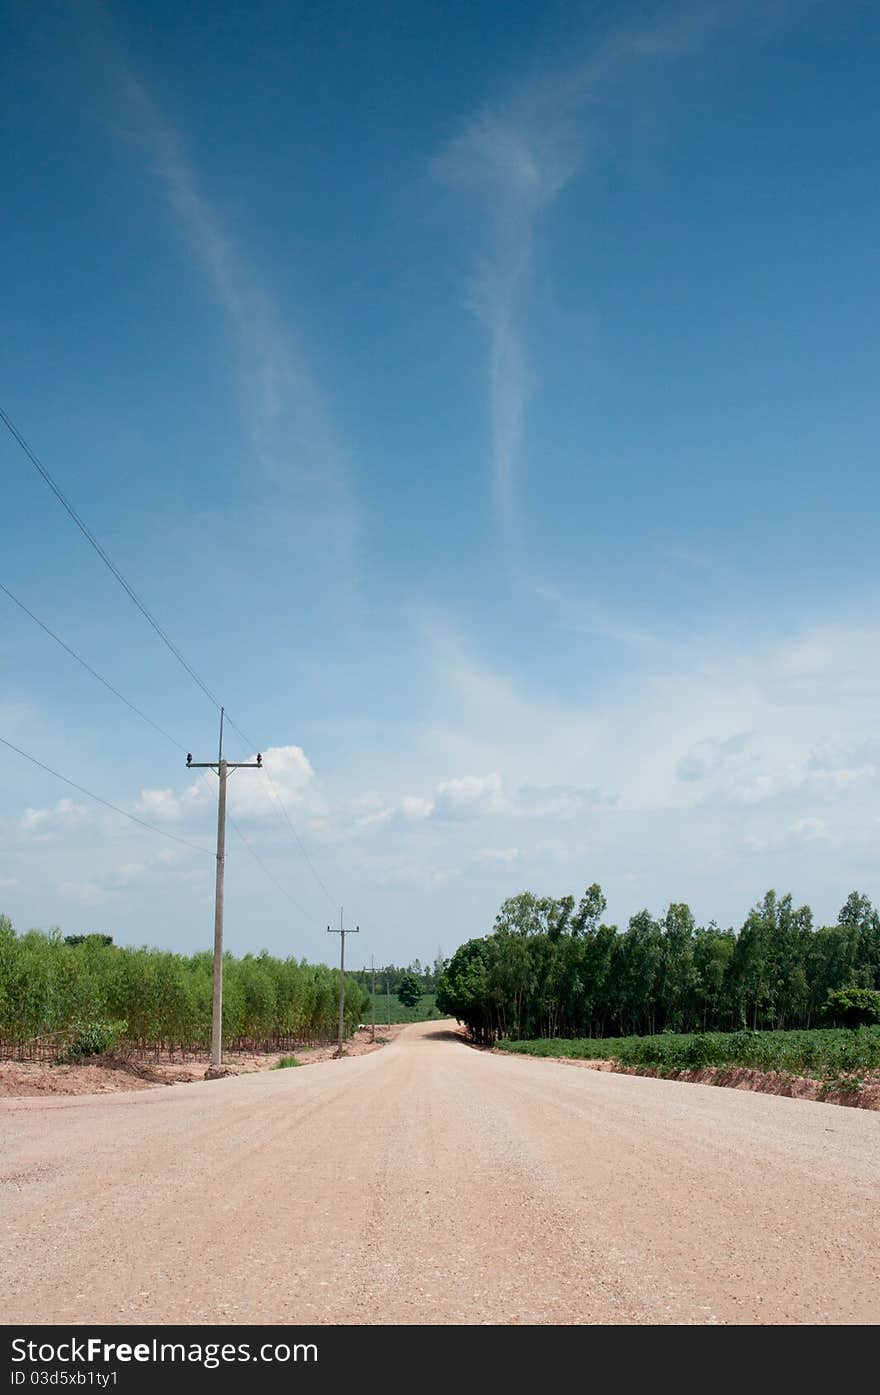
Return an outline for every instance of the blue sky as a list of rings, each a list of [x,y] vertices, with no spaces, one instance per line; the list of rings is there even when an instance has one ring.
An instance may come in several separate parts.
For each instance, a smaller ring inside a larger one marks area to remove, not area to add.
[[[312,865],[303,856],[260,775],[234,776],[229,807],[261,865],[229,834],[227,944],[323,959],[338,904],[363,928],[355,958],[426,959],[488,929],[502,898],[525,888],[559,895],[601,881],[614,919],[686,898],[700,919],[737,924],[764,889],[790,890],[828,921],[854,886],[879,900],[877,468],[879,14],[860,3],[534,4],[62,4],[0,0],[4,282],[0,401],[127,578],[253,744],[230,732],[227,754],[247,759],[258,746]],[[19,925],[109,930],[120,941],[195,949],[211,941],[214,793],[184,770],[182,755],[107,693],[0,593],[0,735],[104,798],[207,850],[200,853],[129,823],[1,749],[0,903]],[[110,576],[9,435],[1,435],[0,582],[199,760],[216,750],[216,713]]]

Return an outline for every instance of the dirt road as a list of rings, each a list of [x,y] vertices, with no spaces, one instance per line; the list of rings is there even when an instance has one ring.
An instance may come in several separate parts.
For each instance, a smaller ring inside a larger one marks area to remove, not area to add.
[[[344,1061],[125,1095],[1,1102],[2,1316],[4,1322],[557,1323],[876,1323],[880,1318],[880,1114],[803,1101],[575,1069],[559,1063],[499,1057],[470,1049],[443,1024],[427,1023],[409,1029],[384,1051]]]

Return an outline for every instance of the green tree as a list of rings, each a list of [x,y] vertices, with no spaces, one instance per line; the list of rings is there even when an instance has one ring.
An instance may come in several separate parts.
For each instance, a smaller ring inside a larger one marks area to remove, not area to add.
[[[454,1017],[465,1025],[475,1041],[487,1042],[493,1039],[497,1032],[496,1004],[489,991],[488,972],[489,945],[486,939],[472,939],[461,945],[446,965],[438,984],[436,1003],[439,1011]]]
[[[581,935],[595,931],[598,927],[601,918],[607,907],[607,901],[598,883],[593,883],[588,887],[583,896],[572,919],[572,930],[574,934]]]
[[[422,990],[419,980],[414,973],[406,972],[399,981],[397,996],[399,1000],[405,1007],[414,1008],[421,998]]]
[[[823,1016],[835,1025],[852,1028],[880,1024],[880,992],[856,986],[847,986],[831,993],[823,1006]]]

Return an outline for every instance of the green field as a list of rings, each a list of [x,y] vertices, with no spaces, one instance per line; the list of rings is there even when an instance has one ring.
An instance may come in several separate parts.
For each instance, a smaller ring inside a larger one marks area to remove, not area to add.
[[[390,994],[390,1024],[418,1022],[441,1017],[435,1006],[435,993],[423,994],[415,1008],[406,1008],[398,999],[395,993]],[[377,1026],[389,1023],[388,1000],[385,994],[376,993],[375,1002],[375,1018]],[[371,1007],[369,1001],[363,1010],[365,1015],[360,1019],[369,1026],[371,1019]]]
[[[880,1027],[863,1027],[856,1030],[834,1029],[687,1034],[664,1033],[653,1036],[614,1038],[545,1039],[522,1041],[498,1041],[498,1049],[542,1057],[570,1057],[580,1059],[613,1059],[625,1066],[653,1068],[672,1072],[714,1066],[736,1066],[832,1080],[880,1069]]]

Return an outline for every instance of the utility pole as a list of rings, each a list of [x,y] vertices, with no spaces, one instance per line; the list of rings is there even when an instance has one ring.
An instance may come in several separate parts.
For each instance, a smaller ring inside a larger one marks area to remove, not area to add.
[[[335,1056],[340,1059],[344,1054],[344,950],[346,934],[359,933],[359,925],[353,931],[343,928],[343,911],[340,907],[340,926],[338,932],[328,925],[327,929],[328,933],[339,933],[341,938],[338,1025],[338,1044]]]
[[[391,1025],[390,1008],[390,1001],[389,978],[387,971],[386,972],[386,1006],[389,1029]]]
[[[372,1007],[371,1037],[371,1041],[375,1043],[375,1032],[376,1028],[375,1019],[376,1014],[375,1003],[375,995],[376,985],[374,956],[371,954],[372,986],[372,995],[371,999]]]
[[[262,768],[262,754],[257,754],[256,763],[227,762],[222,755],[224,710],[221,706],[220,732],[218,762],[194,763],[190,752],[187,756],[187,768],[209,768],[217,771],[219,778],[216,885],[215,890],[215,910],[211,1057],[210,1070],[220,1070],[222,1062],[222,1004],[223,924],[225,848],[226,792],[228,771],[240,768]]]

